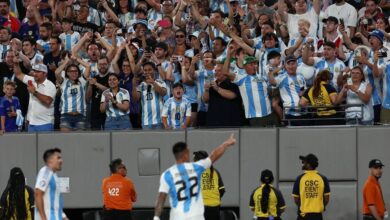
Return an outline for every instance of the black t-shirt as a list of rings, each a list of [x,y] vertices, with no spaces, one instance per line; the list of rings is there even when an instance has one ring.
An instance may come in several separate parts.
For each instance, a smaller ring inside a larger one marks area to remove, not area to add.
[[[229,100],[223,97],[216,91],[212,88],[210,88],[209,93],[209,106],[207,114],[207,121],[206,125],[210,127],[219,127],[223,126],[225,127],[238,126],[242,126],[244,121],[244,114],[242,105],[242,101],[239,90],[238,86],[232,83],[227,79],[219,84],[220,88],[228,90],[234,92],[237,96],[234,100]]]
[[[103,92],[94,85],[93,85],[92,89],[91,108],[91,119],[93,119],[97,117],[99,118],[104,117],[105,113],[101,113],[100,110],[100,105],[102,93]],[[109,75],[107,74],[104,76],[100,76],[99,74],[94,77],[98,83],[107,87],[108,87],[108,81]]]
[[[27,112],[29,100],[29,93],[27,89],[27,85],[25,84],[21,81],[16,78],[13,71],[13,68],[10,68],[5,62],[1,62],[0,65],[0,97],[4,96],[3,89],[3,85],[5,81],[10,80],[15,82],[16,84],[16,89],[15,94],[14,96],[18,97],[21,105],[22,114],[25,116]],[[19,65],[21,69],[21,70],[24,74],[28,74],[28,71],[21,62]]]
[[[51,70],[50,71],[49,65],[54,63],[56,66],[57,68],[59,65],[59,61],[60,63],[61,59],[60,55],[56,56],[57,57],[53,56],[52,52],[49,52],[44,55],[43,63],[48,66],[47,67],[48,71],[47,78],[48,79],[54,84],[56,84],[55,72]]]

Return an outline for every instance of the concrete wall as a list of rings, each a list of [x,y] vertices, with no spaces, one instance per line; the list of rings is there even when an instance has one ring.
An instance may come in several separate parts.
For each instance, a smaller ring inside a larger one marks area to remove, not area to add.
[[[220,171],[226,187],[226,193],[222,201],[224,207],[240,207],[240,219],[250,219],[252,215],[248,207],[250,193],[259,185],[260,172],[264,169],[273,170],[275,177],[275,185],[279,187],[285,197],[287,208],[283,216],[286,219],[294,219],[297,211],[291,196],[292,186],[295,179],[301,172],[301,163],[297,156],[313,153],[319,157],[319,172],[328,177],[331,187],[331,200],[325,214],[326,219],[360,219],[361,199],[361,191],[368,174],[368,161],[373,158],[380,158],[385,165],[390,165],[390,150],[387,139],[390,134],[390,127],[364,127],[360,128],[319,128],[243,129],[193,130],[168,132],[162,131],[145,131],[85,133],[53,134],[6,134],[0,138],[0,189],[4,189],[7,183],[10,169],[15,166],[22,167],[29,185],[35,185],[35,177],[42,164],[42,154],[47,148],[58,147],[63,150],[64,164],[59,176],[70,177],[71,193],[64,196],[66,208],[96,208],[102,206],[101,180],[109,174],[108,164],[112,158],[122,158],[127,167],[129,177],[133,179],[137,190],[139,200],[134,206],[138,208],[152,208],[155,202],[159,183],[159,174],[175,162],[171,152],[171,146],[178,141],[187,141],[192,151],[203,150],[210,152],[233,132],[238,141],[214,166]],[[381,180],[382,186],[390,186],[390,174],[385,171]],[[383,187],[384,200],[390,203],[390,191],[388,187]]]

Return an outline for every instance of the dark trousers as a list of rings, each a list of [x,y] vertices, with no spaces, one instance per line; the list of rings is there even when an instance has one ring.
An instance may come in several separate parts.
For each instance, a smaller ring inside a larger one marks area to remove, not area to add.
[[[369,215],[363,215],[363,220],[375,220],[377,219],[373,216]]]
[[[258,217],[257,220],[269,220],[269,217]],[[277,217],[272,218],[275,220],[281,220],[281,218]]]
[[[103,215],[103,220],[131,220],[131,211],[123,210],[104,210]]]
[[[215,207],[211,207],[205,206],[205,210],[204,214],[205,220],[219,220],[220,218],[220,206]]]
[[[304,217],[303,217],[300,215],[299,214],[297,220],[321,220],[323,219],[322,214],[323,213],[306,213]]]

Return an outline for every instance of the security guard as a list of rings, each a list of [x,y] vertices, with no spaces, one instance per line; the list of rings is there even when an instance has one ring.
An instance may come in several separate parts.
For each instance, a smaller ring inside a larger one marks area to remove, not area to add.
[[[364,186],[363,191],[363,220],[371,220],[382,219],[387,218],[388,214],[386,210],[385,204],[381,187],[379,180],[381,178],[383,171],[383,163],[378,159],[374,159],[369,162],[370,175],[367,180]]]
[[[284,212],[286,205],[283,197],[280,191],[271,185],[274,179],[273,172],[267,169],[262,171],[260,181],[261,179],[261,185],[256,189],[255,189],[251,195],[249,205],[254,214],[257,218],[257,220],[271,220],[269,219],[277,220],[281,220],[280,216]]]
[[[201,185],[203,200],[205,207],[204,216],[206,220],[220,220],[220,208],[221,200],[225,192],[225,188],[221,177],[218,171],[212,166],[210,168],[203,172],[201,180]],[[208,157],[207,152],[203,151],[194,152],[194,160],[195,162]]]
[[[326,177],[318,173],[316,169],[318,166],[318,158],[313,154],[309,154],[306,156],[299,156],[299,158],[303,164],[302,169],[305,170],[304,174],[298,176],[294,184],[293,190],[293,194],[294,200],[298,207],[298,220],[322,220],[322,212],[324,212],[325,208],[329,201],[330,194],[330,190],[329,183]]]
[[[128,178],[126,177],[127,173],[126,166],[122,162],[120,158],[113,160],[110,164],[110,170],[112,174],[111,176],[104,179],[102,185],[104,208],[104,216],[103,220],[131,220],[131,212],[134,202],[136,202],[137,197],[133,182]]]

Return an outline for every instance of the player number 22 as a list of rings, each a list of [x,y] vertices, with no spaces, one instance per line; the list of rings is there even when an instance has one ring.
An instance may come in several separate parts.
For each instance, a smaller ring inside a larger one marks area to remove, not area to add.
[[[119,188],[109,188],[108,191],[110,196],[119,196]]]
[[[188,198],[186,195],[186,190],[189,190],[190,196],[191,197],[197,196],[198,194],[199,193],[195,191],[195,189],[198,185],[198,178],[196,177],[191,177],[189,180],[189,182],[190,186],[187,186],[186,182],[182,180],[176,182],[175,185],[178,185],[179,187],[177,191],[177,195],[178,201],[180,201],[187,200]]]

